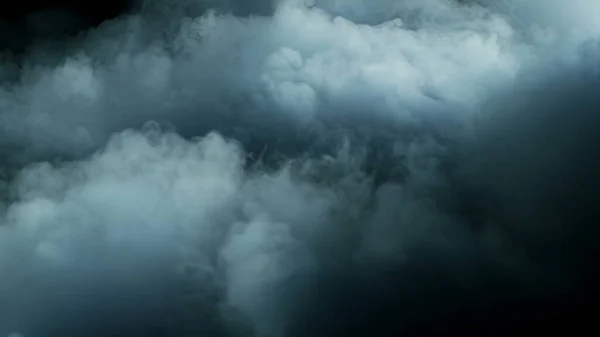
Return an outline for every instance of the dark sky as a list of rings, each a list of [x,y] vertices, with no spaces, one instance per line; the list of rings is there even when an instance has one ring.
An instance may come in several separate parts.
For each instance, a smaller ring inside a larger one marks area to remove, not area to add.
[[[3,49],[8,48],[16,52],[22,52],[37,39],[44,38],[61,39],[67,36],[72,36],[120,15],[128,12],[136,7],[136,0],[109,0],[102,2],[89,2],[58,0],[56,1],[21,1],[3,5],[3,9],[0,14],[0,24],[3,28],[0,37],[0,43]]]

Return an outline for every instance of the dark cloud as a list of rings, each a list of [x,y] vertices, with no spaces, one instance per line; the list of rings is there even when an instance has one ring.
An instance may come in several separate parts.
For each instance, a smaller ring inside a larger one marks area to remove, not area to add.
[[[528,319],[531,327],[553,329],[580,310],[571,303],[593,290],[597,212],[596,207],[596,104],[598,23],[591,18],[600,8],[585,1],[477,2],[467,4],[444,0],[398,1],[160,1],[138,2],[135,11],[53,45],[38,42],[20,59],[7,58],[0,68],[0,128],[2,215],[0,219],[0,335],[18,331],[26,336],[176,336],[185,335],[326,336],[464,333],[487,333],[499,325],[513,334]]]

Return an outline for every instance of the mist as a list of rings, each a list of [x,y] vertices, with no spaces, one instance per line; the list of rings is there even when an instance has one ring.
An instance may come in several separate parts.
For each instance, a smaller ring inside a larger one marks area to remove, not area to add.
[[[599,70],[600,5],[590,0],[552,1],[351,0],[209,1],[144,0],[102,23],[62,36],[38,33],[21,53],[6,42],[0,55],[0,336],[255,336],[259,337],[475,334],[524,331],[518,325],[549,332],[585,310],[576,304],[596,293],[597,220],[598,151],[596,145]]]

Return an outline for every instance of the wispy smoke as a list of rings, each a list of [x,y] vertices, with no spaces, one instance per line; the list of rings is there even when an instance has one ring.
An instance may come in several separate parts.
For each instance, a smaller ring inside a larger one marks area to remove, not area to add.
[[[2,202],[0,224],[0,335],[17,331],[25,336],[288,336],[370,335],[375,326],[389,337],[452,314],[459,308],[473,314],[501,301],[547,298],[584,283],[593,244],[595,174],[598,155],[592,146],[600,119],[595,114],[600,6],[590,1],[456,1],[444,0],[188,1],[142,1],[136,13],[118,18],[67,41],[35,45],[19,65],[7,55],[0,68],[0,170]]]

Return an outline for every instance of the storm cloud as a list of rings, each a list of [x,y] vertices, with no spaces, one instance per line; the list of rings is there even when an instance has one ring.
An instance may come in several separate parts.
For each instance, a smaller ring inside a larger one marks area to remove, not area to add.
[[[0,99],[1,214],[0,219],[0,335],[18,332],[26,336],[320,336],[433,334],[453,326],[463,332],[497,319],[506,323],[530,315],[528,303],[554,303],[591,289],[598,215],[595,211],[599,152],[594,145],[597,127],[598,47],[600,6],[590,1],[462,1],[437,0],[191,1],[149,0],[140,2],[134,10],[65,40],[37,40],[21,58],[2,53]]]

